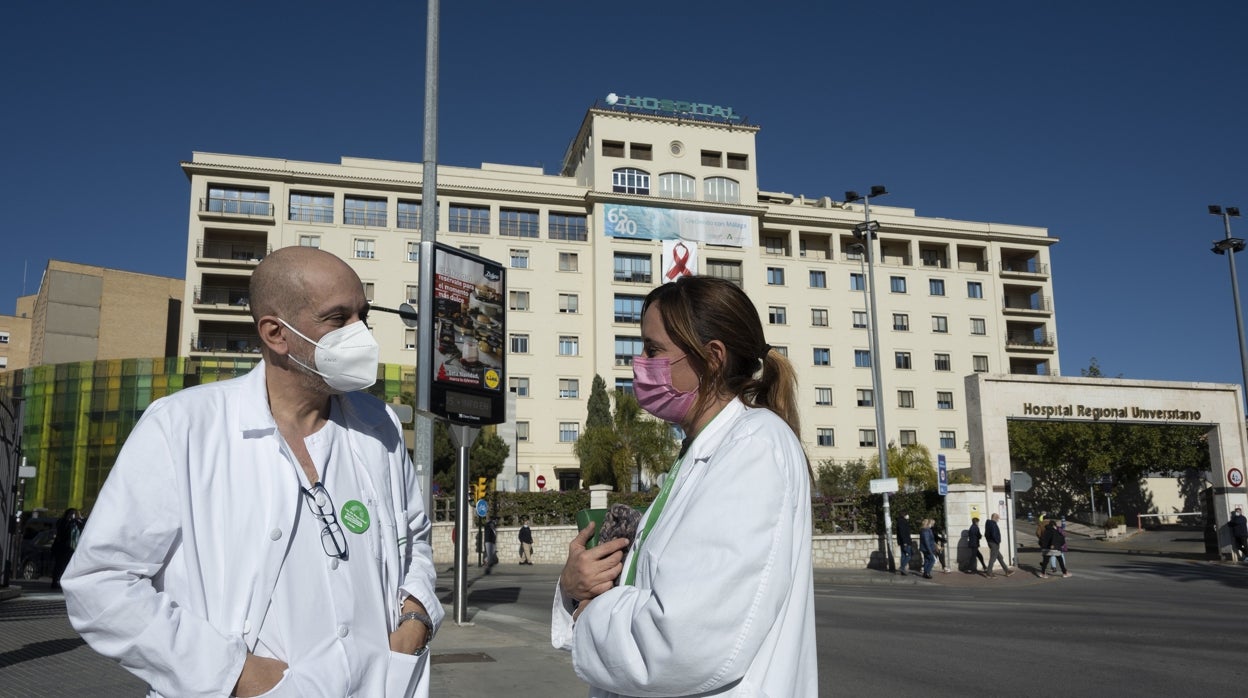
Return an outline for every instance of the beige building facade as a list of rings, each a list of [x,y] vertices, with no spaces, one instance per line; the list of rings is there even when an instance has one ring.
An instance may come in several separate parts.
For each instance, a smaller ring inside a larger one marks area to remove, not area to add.
[[[877,453],[876,441],[925,444],[953,469],[970,467],[964,377],[974,373],[1054,375],[1059,368],[1049,251],[1056,240],[1042,228],[919,217],[912,209],[871,204],[872,219],[880,224],[875,272],[883,385],[878,396],[872,389],[864,256],[853,231],[865,219],[862,204],[764,190],[758,180],[757,126],[742,124],[724,110],[694,109],[702,116],[636,107],[650,102],[627,98],[612,104],[600,103],[587,112],[556,175],[531,167],[485,164],[478,168],[438,167],[437,240],[498,261],[507,267],[506,382],[515,397],[512,418],[499,431],[519,452],[499,488],[533,490],[540,474],[551,489],[580,486],[573,444],[583,427],[589,391],[596,373],[611,387],[631,390],[631,360],[640,350],[640,303],[649,290],[669,276],[685,272],[727,277],[742,286],[756,303],[770,343],[788,355],[799,375],[803,440],[812,461],[869,459]],[[181,356],[245,357],[259,352],[247,309],[247,281],[253,267],[272,249],[293,245],[314,245],[346,259],[358,272],[372,301],[388,307],[417,302],[421,208],[425,203],[421,164],[344,157],[337,164],[197,152],[182,166],[191,183]],[[380,316],[372,323],[382,348],[381,361],[416,368],[416,335],[395,317]],[[884,401],[887,434],[876,435],[873,404]]]
[[[0,315],[0,371],[17,370],[29,366],[31,327],[31,319],[35,296],[18,297],[14,315]]]

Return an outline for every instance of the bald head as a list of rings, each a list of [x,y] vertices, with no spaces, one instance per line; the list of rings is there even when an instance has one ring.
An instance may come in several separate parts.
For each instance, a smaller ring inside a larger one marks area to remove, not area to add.
[[[331,254],[312,247],[293,246],[278,249],[270,254],[257,266],[250,279],[249,298],[252,317],[257,321],[268,314],[280,317],[294,317],[307,306],[315,288],[326,280],[340,274],[347,273],[359,283],[358,277],[346,262]]]

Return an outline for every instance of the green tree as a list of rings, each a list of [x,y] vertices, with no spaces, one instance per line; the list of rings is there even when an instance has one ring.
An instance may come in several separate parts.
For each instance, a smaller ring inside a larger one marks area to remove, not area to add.
[[[587,429],[597,426],[610,426],[612,422],[610,402],[604,379],[596,374],[592,382],[591,392],[588,401],[588,413],[586,423]]]
[[[937,473],[932,461],[930,450],[924,445],[915,443],[899,447],[891,441],[886,450],[889,477],[898,479],[899,492],[921,492],[937,489]],[[873,477],[879,477],[879,458],[877,454],[871,461]]]
[[[510,453],[510,446],[497,435],[496,427],[488,426],[481,429],[469,452],[469,483],[473,483],[481,476],[493,481],[497,477]],[[433,461],[433,482],[447,492],[455,492],[455,477],[459,456],[459,450],[455,445],[446,422],[439,420],[434,423]]]
[[[595,375],[588,402],[586,428],[576,442],[574,450],[580,462],[580,476],[585,485],[606,484],[618,489],[616,474],[617,443],[616,432],[610,413],[610,403],[604,380],[599,375]]]
[[[856,498],[867,495],[868,489],[863,484],[871,479],[872,467],[864,459],[860,459],[838,463],[833,459],[827,459],[819,463],[816,476],[816,488],[822,496],[839,500]]]

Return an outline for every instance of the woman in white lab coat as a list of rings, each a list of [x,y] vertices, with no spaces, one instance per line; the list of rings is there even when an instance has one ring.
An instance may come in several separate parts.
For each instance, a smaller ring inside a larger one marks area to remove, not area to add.
[[[655,502],[643,516],[635,540],[617,540],[586,549],[591,527],[574,539],[557,590],[552,616],[552,644],[572,650],[575,672],[590,685],[590,696],[814,696],[818,693],[811,563],[810,469],[798,437],[794,373],[786,358],[766,344],[758,314],[749,298],[733,283],[709,277],[686,277],[652,290],[643,305],[643,356],[634,358],[634,391],[643,409],[681,427],[687,438]]]

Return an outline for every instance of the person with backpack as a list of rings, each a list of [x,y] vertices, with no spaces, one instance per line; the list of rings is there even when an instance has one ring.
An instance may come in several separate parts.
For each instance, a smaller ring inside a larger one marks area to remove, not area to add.
[[[1061,552],[1066,543],[1065,534],[1058,528],[1055,520],[1050,519],[1047,523],[1041,541],[1042,558],[1039,577],[1047,578],[1045,566],[1051,559],[1055,558],[1062,568],[1062,575],[1065,579],[1071,576],[1066,567],[1064,557]]]

